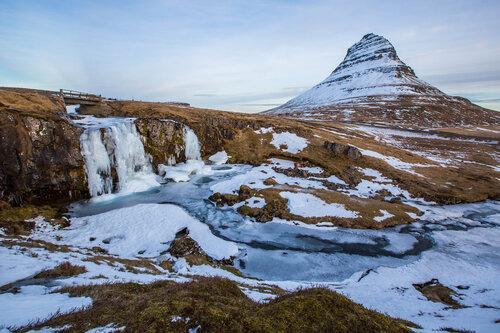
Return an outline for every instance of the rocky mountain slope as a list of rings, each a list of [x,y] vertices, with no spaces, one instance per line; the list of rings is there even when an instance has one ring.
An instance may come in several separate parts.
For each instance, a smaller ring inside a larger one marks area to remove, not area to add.
[[[496,124],[500,122],[500,113],[480,107],[463,98],[450,96],[418,78],[413,70],[400,60],[393,45],[384,37],[373,34],[367,34],[358,42],[348,49],[347,55],[340,65],[324,80],[309,90],[278,107],[263,113],[271,115],[286,115],[290,117],[298,117],[316,119],[393,124],[427,127],[439,127],[477,124],[481,125]]]

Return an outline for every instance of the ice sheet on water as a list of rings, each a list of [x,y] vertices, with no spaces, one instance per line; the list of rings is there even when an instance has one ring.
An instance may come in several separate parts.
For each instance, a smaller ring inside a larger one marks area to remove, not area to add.
[[[482,306],[500,307],[500,300],[497,296],[500,291],[500,270],[497,264],[500,260],[499,228],[474,228],[467,230],[456,230],[434,231],[433,235],[436,245],[431,250],[424,252],[419,260],[399,267],[380,267],[360,280],[361,272],[344,281],[341,291],[353,300],[378,311],[415,322],[430,330],[446,327],[462,328],[482,332],[491,332],[496,330],[495,320],[498,319],[498,311]],[[444,304],[429,301],[414,288],[412,284],[426,282],[432,279],[438,279],[442,284],[455,290],[461,295],[459,302],[468,307],[463,309],[450,309]],[[456,286],[465,286],[460,291]]]
[[[50,236],[50,240],[57,243],[69,244],[81,247],[99,246],[114,254],[127,258],[133,258],[137,256],[152,257],[158,256],[164,251],[168,249],[169,244],[175,237],[177,232],[185,228],[189,229],[189,234],[203,249],[208,255],[217,260],[228,258],[237,254],[238,248],[234,243],[223,240],[213,235],[207,225],[192,217],[184,210],[178,206],[169,204],[140,204],[135,206],[113,210],[102,214],[72,219],[71,226],[62,230],[54,231]]]

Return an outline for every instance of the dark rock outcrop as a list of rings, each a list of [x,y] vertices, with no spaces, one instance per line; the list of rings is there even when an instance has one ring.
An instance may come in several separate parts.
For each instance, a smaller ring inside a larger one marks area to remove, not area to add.
[[[67,200],[88,197],[88,191],[85,181],[83,160],[80,150],[80,144],[79,137],[82,131],[65,120],[55,116],[4,110],[0,110],[0,182],[0,199],[13,204],[20,204],[24,201],[38,201]]]
[[[180,123],[173,121],[165,121],[154,118],[140,118],[135,121],[136,126],[139,133],[143,138],[145,151],[152,156],[152,164],[156,173],[158,164],[166,164],[173,156],[176,162],[183,162],[186,160],[185,155],[185,145],[183,137],[183,130],[184,126]]]
[[[358,148],[352,146],[346,145],[341,144],[333,142],[325,141],[324,143],[324,147],[329,150],[333,152],[336,155],[343,155],[355,160],[361,157],[362,155]]]

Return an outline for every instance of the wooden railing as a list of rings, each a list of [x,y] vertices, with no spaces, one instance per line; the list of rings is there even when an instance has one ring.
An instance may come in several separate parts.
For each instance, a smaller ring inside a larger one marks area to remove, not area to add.
[[[100,95],[95,95],[81,92],[77,91],[64,89],[60,89],[60,94],[64,99],[76,101],[93,102],[101,102],[102,100],[102,96]]]

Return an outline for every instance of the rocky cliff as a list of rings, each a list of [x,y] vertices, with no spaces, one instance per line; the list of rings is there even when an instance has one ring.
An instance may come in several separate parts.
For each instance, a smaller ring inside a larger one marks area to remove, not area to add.
[[[85,176],[83,168],[83,160],[80,153],[79,138],[81,131],[66,120],[56,115],[64,110],[62,101],[57,99],[34,93],[24,94],[0,89],[0,162],[0,199],[14,204],[26,201],[39,201],[73,199],[86,197],[88,192],[85,183]]]

